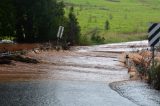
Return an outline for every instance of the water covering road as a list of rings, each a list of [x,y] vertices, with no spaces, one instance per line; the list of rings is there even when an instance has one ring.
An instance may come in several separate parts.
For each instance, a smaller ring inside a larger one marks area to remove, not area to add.
[[[16,66],[10,66],[8,69],[11,74],[5,74],[5,69],[3,74],[9,77],[14,78],[15,82],[7,82],[7,81],[0,83],[0,102],[1,106],[135,106],[139,105],[146,106],[146,104],[149,106],[160,106],[159,95],[154,96],[155,92],[151,88],[149,93],[145,95],[138,93],[146,89],[148,89],[144,83],[126,82],[123,80],[129,80],[129,77],[127,71],[119,61],[119,53],[129,49],[124,45],[118,44],[120,45],[105,45],[86,47],[74,47],[69,53],[59,52],[56,56],[49,53],[40,54],[37,58],[42,59],[43,63],[36,65],[25,66],[25,65],[17,70]],[[153,94],[151,99],[147,99],[143,97],[150,96]],[[17,71],[16,76],[12,72],[13,70]],[[29,78],[29,80],[24,81],[25,78]],[[139,89],[141,90],[132,90],[133,89]],[[140,100],[145,99],[145,102]],[[23,70],[26,74],[24,76]],[[133,95],[134,93],[139,95]],[[116,83],[120,80],[121,82]],[[119,50],[115,49],[118,48]]]

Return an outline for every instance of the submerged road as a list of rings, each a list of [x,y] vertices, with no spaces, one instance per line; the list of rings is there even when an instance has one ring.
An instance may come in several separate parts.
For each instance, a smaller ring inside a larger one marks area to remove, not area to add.
[[[10,79],[14,78],[15,82],[9,82],[7,81],[0,83],[0,105],[3,106],[131,106],[144,105],[139,102],[132,100],[126,96],[122,96],[122,90],[120,94],[113,90],[114,87],[120,89],[116,85],[117,81],[129,80],[129,77],[127,71],[119,61],[119,51],[114,51],[113,46],[109,46],[101,45],[102,46],[82,47],[75,47],[71,52],[67,53],[62,53],[58,52],[56,56],[46,52],[47,53],[39,54],[39,58],[44,62],[39,65],[34,65],[26,66],[22,64],[16,66],[24,66],[17,69],[15,65],[11,66],[7,69],[10,74],[6,73],[5,70],[0,69],[0,71],[5,71],[0,75],[2,79],[7,79],[6,76]],[[126,91],[124,90],[124,94],[130,95]],[[113,84],[113,88],[109,87],[112,82]],[[24,81],[25,78],[29,78],[29,80]],[[4,69],[7,66],[0,66]],[[12,71],[16,71],[16,73],[12,73]],[[113,49],[114,53],[110,51]],[[149,105],[151,106],[152,101]],[[159,106],[155,104],[154,106]]]
[[[21,82],[11,83],[1,84],[0,87],[0,92],[1,90],[0,97],[0,102],[1,106],[136,106],[136,105],[127,99],[122,97],[117,93],[115,91],[111,90],[107,83],[97,82],[70,81],[58,80],[42,80],[44,81]]]

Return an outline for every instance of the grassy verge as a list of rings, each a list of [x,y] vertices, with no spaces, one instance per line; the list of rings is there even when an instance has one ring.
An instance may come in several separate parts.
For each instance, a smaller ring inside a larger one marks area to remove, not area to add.
[[[142,40],[147,39],[147,33],[128,33],[128,34],[126,33],[122,34],[124,33],[109,32],[98,31],[97,33],[93,32],[91,32],[87,34],[85,34],[81,36],[81,40],[80,42],[85,45],[99,44],[114,43],[122,42],[133,41],[138,41]],[[99,36],[100,38],[101,39],[105,39],[103,40],[93,40],[92,37],[94,36]]]

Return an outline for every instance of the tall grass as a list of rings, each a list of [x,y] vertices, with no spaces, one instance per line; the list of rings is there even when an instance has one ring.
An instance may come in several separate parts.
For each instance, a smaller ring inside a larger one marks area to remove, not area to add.
[[[157,66],[151,68],[148,74],[149,75],[149,79],[148,80],[149,84],[151,84],[155,89],[160,90],[160,65],[159,62]]]

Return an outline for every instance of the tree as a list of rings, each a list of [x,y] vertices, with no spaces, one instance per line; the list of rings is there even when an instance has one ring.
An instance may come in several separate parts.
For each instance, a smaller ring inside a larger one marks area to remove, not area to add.
[[[108,20],[106,20],[105,25],[105,30],[109,30],[110,29],[110,25]]]
[[[57,2],[57,0],[1,0],[0,5],[0,36],[14,36],[18,42],[29,42],[27,43],[34,42],[41,42],[52,41],[56,40],[56,36],[57,32],[59,26],[64,24],[64,22],[63,20],[65,19],[64,14],[64,6],[63,2]]]
[[[70,11],[68,17],[69,18],[67,23],[66,28],[67,32],[66,30],[67,37],[67,41],[71,43],[72,45],[77,44],[79,44],[80,36],[81,35],[80,31],[80,27],[77,19],[74,13],[74,8],[72,7],[71,6]]]
[[[51,40],[55,40],[58,27],[61,23],[61,21],[64,17],[64,6],[63,2],[58,2],[55,0],[18,0],[14,0],[14,5],[16,8],[17,13],[16,16],[17,21],[16,22],[16,32],[17,40],[23,42],[29,42],[42,41],[40,42]]]
[[[12,4],[11,0],[1,0],[0,7],[0,35],[1,37],[6,36],[14,36],[15,24],[15,13],[14,8]]]

